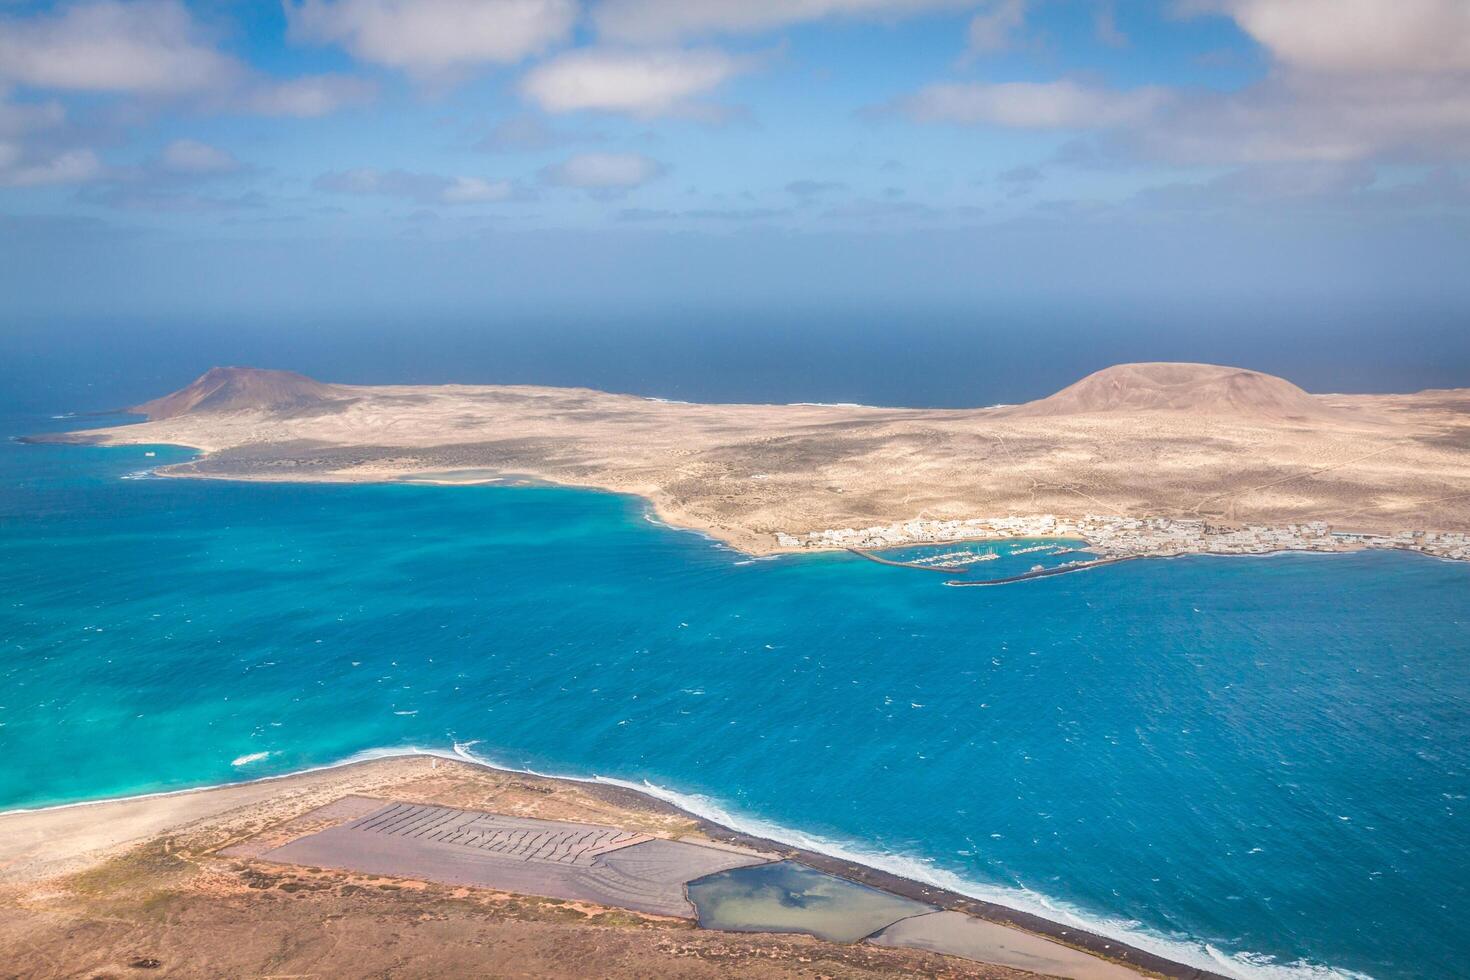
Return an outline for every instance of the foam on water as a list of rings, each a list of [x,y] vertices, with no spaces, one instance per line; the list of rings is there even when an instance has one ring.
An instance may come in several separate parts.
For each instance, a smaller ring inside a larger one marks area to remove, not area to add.
[[[974,898],[1028,913],[1124,943],[1186,965],[1219,972],[1246,980],[1367,980],[1367,974],[1304,961],[1282,963],[1269,956],[1248,952],[1228,954],[1208,944],[1162,936],[1143,928],[1138,922],[1096,916],[1028,889],[1007,888],[968,880],[935,866],[930,859],[901,854],[879,852],[859,843],[833,840],[731,810],[728,806],[701,794],[683,793],[646,781],[637,782],[603,775],[585,776],[512,766],[474,751],[477,742],[455,743],[450,751],[426,747],[370,750],[350,757],[341,764],[405,754],[435,755],[469,762],[492,769],[578,782],[616,786],[648,795],[737,832],[882,870],[916,882],[932,885]]]
[[[335,762],[300,770],[177,790],[80,801],[52,806],[0,810],[0,816],[93,806],[126,801],[170,797],[235,786],[277,781],[381,759],[428,756],[466,762],[493,770],[591,784],[611,785],[645,794],[737,832],[882,870],[897,876],[1031,914],[1130,945],[1183,964],[1224,973],[1245,980],[1369,980],[1366,974],[1308,962],[1280,963],[1269,956],[1247,952],[1227,954],[1210,945],[1157,935],[1134,922],[1093,916],[1028,889],[1004,888],[968,880],[936,867],[926,858],[875,851],[858,843],[835,841],[735,811],[701,794],[678,792],[647,781],[637,782],[608,776],[555,773],[513,766],[473,751],[476,742],[456,742],[448,749],[430,746],[377,747],[358,751]],[[237,767],[266,759],[272,752],[241,756],[230,763]]]
[[[617,786],[648,795],[737,832],[882,870],[916,882],[936,886],[979,900],[1025,912],[1130,945],[1183,964],[1220,972],[1246,980],[1353,980],[1367,975],[1306,962],[1282,964],[1265,955],[1250,953],[1228,955],[1206,944],[1160,936],[1142,928],[1137,922],[1093,916],[1028,889],[1004,888],[968,880],[936,867],[926,858],[877,851],[858,843],[832,840],[735,811],[718,801],[699,794],[683,793],[646,781],[639,782],[599,775],[591,777],[513,767],[472,750],[477,742],[455,743],[449,756],[495,769],[570,781]],[[413,753],[446,754],[429,749],[415,748]]]
[[[449,759],[463,759],[451,750],[407,746],[394,748],[374,748],[356,752],[340,760],[299,770],[269,774],[246,779],[233,779],[210,784],[204,784],[171,790],[102,797],[36,807],[17,807],[0,810],[0,816],[84,808],[128,801],[164,798],[205,792],[211,790],[283,780],[312,773],[332,770],[371,760],[421,755],[431,755]]]
[[[1025,912],[1142,949],[1183,964],[1222,972],[1247,980],[1272,980],[1276,978],[1351,978],[1365,975],[1314,964],[1278,964],[1268,956],[1250,953],[1226,955],[1206,944],[1156,935],[1135,922],[1095,916],[1031,890],[996,886],[969,880],[935,866],[930,859],[897,853],[880,852],[856,842],[836,841],[746,815],[735,814],[725,806],[700,795],[680,793],[648,782],[637,783],[610,777],[595,777],[592,781],[637,790],[736,831],[886,871],[910,880],[939,887],[977,899]]]

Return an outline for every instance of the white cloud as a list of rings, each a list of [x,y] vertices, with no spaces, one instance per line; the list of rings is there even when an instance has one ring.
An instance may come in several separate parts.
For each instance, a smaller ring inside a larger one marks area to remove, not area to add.
[[[399,170],[383,171],[372,167],[321,174],[312,184],[315,189],[328,192],[404,198],[422,204],[470,204],[506,200],[514,194],[514,186],[508,181],[489,181],[479,178],[462,176],[452,177]]]
[[[632,52],[586,49],[570,52],[534,68],[521,80],[521,93],[547,111],[562,112],[591,109],[649,116],[690,110],[690,99],[712,90],[745,68],[745,61],[713,49]]]
[[[1088,87],[1066,79],[1052,82],[946,83],[931,85],[896,104],[899,109],[917,121],[936,123],[983,124],[1035,129],[1081,129],[1106,128],[1141,122],[1150,117],[1171,98],[1165,90],[1152,87],[1123,90]]]
[[[456,177],[441,193],[441,199],[446,203],[480,203],[505,200],[512,196],[513,188],[510,182],[504,180],[492,181],[471,177]]]
[[[1093,147],[1112,160],[1143,159],[1190,165],[1343,162],[1362,160],[1439,161],[1470,158],[1470,0],[1182,0],[1182,11],[1230,16],[1274,59],[1267,76],[1238,90],[1220,92],[1147,87],[1119,91],[1070,81],[933,84],[890,106],[921,122],[1098,131]]]
[[[493,126],[474,145],[476,149],[497,153],[509,153],[542,151],[576,142],[594,141],[601,138],[597,133],[576,133],[551,128],[539,115],[523,115],[502,119]]]
[[[57,102],[9,102],[8,92],[0,85],[0,186],[31,186],[66,183],[77,183],[94,179],[102,174],[104,168],[92,149],[78,145],[78,136],[67,124],[65,109]]]
[[[1343,198],[1360,193],[1375,183],[1375,167],[1361,163],[1307,163],[1303,164],[1267,164],[1250,166],[1220,174],[1199,183],[1175,183],[1147,189],[1137,195],[1134,201],[1154,207],[1175,210],[1203,210],[1240,205],[1277,205],[1294,202],[1309,202]]]
[[[13,103],[6,100],[6,92],[0,87],[0,136],[13,135],[35,130],[60,127],[65,122],[65,109],[57,102],[38,103]]]
[[[316,75],[278,81],[259,81],[238,100],[241,107],[253,113],[270,116],[317,117],[329,114],[345,107],[364,104],[372,100],[377,90],[376,86],[367,80],[341,75]]]
[[[119,209],[179,213],[217,212],[264,207],[267,201],[257,192],[243,192],[227,197],[202,193],[201,188],[217,180],[248,174],[250,169],[225,150],[193,139],[178,139],[169,143],[155,156],[138,165],[99,167],[85,172],[90,186],[80,189],[77,197],[89,204]]]
[[[1354,74],[1377,73],[1433,73],[1470,71],[1470,4],[1462,0],[1214,0],[1204,6],[1230,15],[1247,34],[1268,49],[1280,64],[1306,71]]]
[[[1132,204],[1153,210],[1175,212],[1215,212],[1238,211],[1242,206],[1253,207],[1265,213],[1293,220],[1304,212],[1418,212],[1442,217],[1453,211],[1466,212],[1470,207],[1470,174],[1441,166],[1407,178],[1386,179],[1373,164],[1359,161],[1350,163],[1296,163],[1251,165],[1220,174],[1200,182],[1177,182],[1145,189],[1133,198]]]
[[[424,76],[442,75],[486,63],[512,64],[568,38],[579,14],[576,0],[298,0],[286,0],[285,8],[292,37],[306,41],[342,45],[358,59]]]
[[[809,202],[835,192],[847,189],[847,185],[841,182],[835,181],[806,178],[792,181],[785,186],[785,190],[803,202]]]
[[[883,19],[898,18],[930,11],[974,6],[976,0],[604,0],[593,9],[592,17],[600,34],[610,40],[635,43],[658,43],[717,33],[752,33],[835,16],[859,17]]]
[[[339,75],[322,75],[280,80],[264,76],[217,49],[183,4],[174,0],[94,0],[23,18],[0,18],[0,85],[18,84],[34,88],[186,99],[206,110],[280,116],[318,116],[371,99],[376,88],[367,81]]]
[[[1213,14],[1232,18],[1271,57],[1271,69],[1262,79],[1233,91],[1147,87],[1119,90],[1062,79],[1048,82],[935,83],[887,106],[919,122],[1088,131],[1098,134],[1067,153],[1074,159],[1123,161],[1145,159],[1185,165],[1296,163],[1390,160],[1414,163],[1470,160],[1470,0],[1175,0],[1175,10],[1187,15]],[[1024,21],[1023,1],[992,0],[972,21],[971,50],[1003,47]],[[1101,0],[1093,7],[1097,39],[1112,46],[1129,43],[1114,23],[1112,0]]]
[[[179,139],[168,144],[159,155],[158,166],[168,174],[194,176],[215,175],[233,172],[240,169],[240,162],[225,150],[191,139]]]
[[[1192,0],[1184,5],[1185,13],[1216,13],[1230,17],[1273,58],[1273,70],[1266,79],[1239,91],[1185,98],[1153,125],[1127,138],[1146,155],[1182,162],[1337,162],[1376,158],[1414,161],[1470,158],[1470,4],[1462,0]]]
[[[1345,161],[1375,157],[1436,161],[1445,157],[1470,158],[1470,85],[1454,77],[1397,76],[1329,79],[1290,73],[1239,92],[1195,97],[1180,102],[1151,125],[1127,137],[1148,156],[1186,163],[1297,161]]]
[[[559,164],[546,168],[542,172],[543,181],[555,185],[605,191],[629,189],[644,184],[663,173],[663,167],[658,162],[640,154],[598,153],[588,153],[574,156]]]
[[[91,149],[70,150],[38,157],[17,144],[0,142],[0,186],[31,186],[78,183],[94,179],[101,175],[103,167]]]
[[[992,52],[1002,50],[1011,44],[1013,36],[1024,24],[1028,0],[990,0],[986,7],[975,15],[970,22],[967,33],[969,48],[972,53]]]
[[[174,94],[217,88],[237,77],[244,69],[233,59],[221,53],[203,38],[185,6],[174,0],[140,0],[130,3],[105,0],[65,7],[57,12],[25,18],[0,18],[0,78],[34,87],[81,91]]]
[[[1094,11],[1094,35],[1100,43],[1110,47],[1126,47],[1130,42],[1128,36],[1118,27],[1115,8],[1112,0],[1100,0]]]
[[[1184,11],[1228,15],[1272,56],[1274,69],[1266,79],[1240,91],[1190,97],[1146,129],[1129,137],[1147,155],[1184,162],[1348,161],[1373,158],[1415,161],[1470,158],[1470,2],[1456,0],[1193,0]]]

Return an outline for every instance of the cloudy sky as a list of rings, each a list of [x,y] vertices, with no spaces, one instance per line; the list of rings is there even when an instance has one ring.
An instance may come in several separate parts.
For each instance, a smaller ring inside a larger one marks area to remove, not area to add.
[[[1470,4],[1460,0],[306,0],[84,0],[59,3],[0,0],[0,286],[12,314],[402,309],[720,302],[966,304],[1066,290],[1075,295],[1199,296],[1217,304],[1290,292],[1337,301],[1463,301],[1470,258]]]

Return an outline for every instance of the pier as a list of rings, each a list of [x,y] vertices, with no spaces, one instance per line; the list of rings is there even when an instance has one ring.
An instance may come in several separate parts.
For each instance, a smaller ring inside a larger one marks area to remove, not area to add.
[[[889,566],[908,568],[953,574],[966,574],[971,570],[968,565],[948,564],[944,565],[934,564],[921,564],[913,562],[898,561],[881,557],[873,552],[855,548],[847,548],[849,552],[876,563]]]

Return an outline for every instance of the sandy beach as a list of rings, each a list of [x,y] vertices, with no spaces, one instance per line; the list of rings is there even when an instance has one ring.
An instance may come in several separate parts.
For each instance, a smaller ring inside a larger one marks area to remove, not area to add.
[[[29,976],[92,974],[155,961],[175,975],[361,974],[396,965],[395,975],[430,975],[452,962],[461,971],[502,969],[514,962],[535,975],[577,976],[590,955],[607,964],[608,977],[660,971],[690,975],[803,975],[815,968],[832,975],[1022,977],[1035,971],[1087,980],[1116,980],[1137,974],[1186,977],[1206,975],[1103,938],[840,859],[741,834],[625,787],[526,775],[434,755],[416,754],[366,760],[298,774],[226,786],[0,815],[0,957]],[[943,915],[909,920],[870,943],[833,944],[796,934],[727,933],[696,929],[689,919],[398,876],[371,875],[261,860],[259,855],[331,823],[320,816],[352,799],[409,801],[528,818],[610,826],[647,837],[787,859],[945,910]]]

